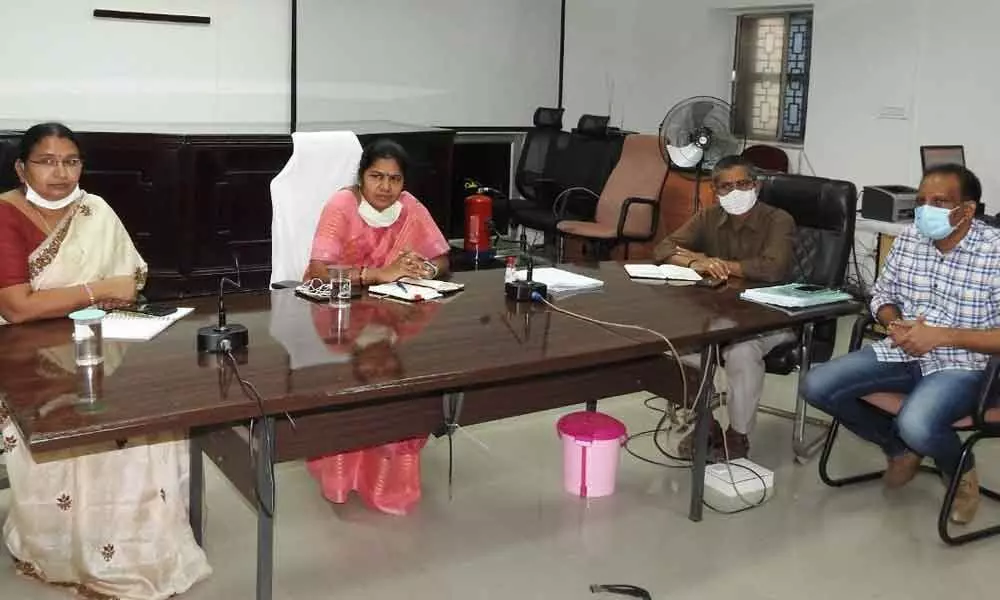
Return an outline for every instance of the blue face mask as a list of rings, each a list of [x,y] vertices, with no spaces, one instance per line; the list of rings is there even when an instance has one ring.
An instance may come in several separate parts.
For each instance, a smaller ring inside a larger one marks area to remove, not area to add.
[[[941,240],[947,237],[957,228],[949,222],[949,217],[951,210],[945,208],[923,205],[918,205],[915,210],[915,224],[918,231],[921,235],[936,241]]]

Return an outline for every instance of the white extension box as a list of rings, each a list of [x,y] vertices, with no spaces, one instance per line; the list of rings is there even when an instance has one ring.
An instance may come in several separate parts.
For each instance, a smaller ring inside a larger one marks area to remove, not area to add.
[[[705,502],[719,511],[728,512],[734,511],[768,500],[773,496],[774,478],[773,472],[746,459],[737,459],[730,462],[728,468],[725,462],[706,466],[704,498]]]

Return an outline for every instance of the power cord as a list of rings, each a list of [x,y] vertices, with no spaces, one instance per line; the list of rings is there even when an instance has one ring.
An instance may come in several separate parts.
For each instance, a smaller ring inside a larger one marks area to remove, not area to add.
[[[662,409],[663,413],[655,429],[630,436],[626,441],[626,451],[631,455],[645,462],[669,468],[691,468],[690,461],[670,454],[659,444],[658,437],[669,415],[668,410]],[[670,353],[663,353],[668,356],[672,355],[677,363],[681,378],[686,407],[688,389],[683,366],[676,348],[667,336],[654,330],[641,326],[605,321],[593,318],[558,307],[539,293],[535,291],[532,295],[533,300],[544,304],[550,308],[571,317],[605,327],[615,327],[648,332],[664,340],[670,349]],[[733,472],[728,445],[725,435],[723,435],[723,447],[726,466],[731,484],[736,494],[746,506],[732,511],[726,511],[718,508],[703,500],[703,504],[710,509],[721,514],[734,514],[755,508],[770,499],[767,493],[766,483],[763,476],[752,468],[740,465],[756,477],[761,483],[764,491],[761,497],[755,501],[748,500],[738,488]],[[640,456],[627,447],[628,442],[637,437],[652,434],[654,443],[659,451],[668,458],[680,462],[687,462],[687,465],[671,465]],[[702,373],[702,377],[694,404],[692,408],[696,410],[707,382],[709,369],[705,368]],[[709,363],[719,364],[718,346],[713,346],[709,356]],[[651,399],[647,398],[644,403]]]
[[[618,328],[641,331],[652,334],[665,341],[671,352],[663,352],[665,356],[673,356],[678,368],[681,380],[683,393],[683,407],[687,410],[688,394],[688,387],[683,365],[680,356],[671,340],[663,334],[654,330],[642,326],[604,321],[573,312],[555,305],[538,292],[532,292],[531,297],[533,301],[542,303],[556,311],[580,320],[605,327]],[[697,404],[698,399],[694,400]]]
[[[261,419],[265,418],[266,414],[262,398],[253,383],[243,378],[240,373],[237,360],[233,353],[229,340],[224,340],[219,344],[225,356],[242,391],[248,399],[256,401]],[[269,502],[264,502],[259,484],[255,483],[254,492],[258,505],[268,519],[273,518],[273,509],[275,505],[275,485],[272,468],[268,474],[270,494]],[[249,424],[249,440],[248,444],[249,452],[250,469],[255,475],[254,479],[256,482],[257,464],[257,459],[253,449],[255,419],[251,418]],[[274,442],[271,431],[265,426],[262,436],[262,447],[260,451],[265,456],[269,457],[273,455]],[[294,427],[294,421],[288,416],[290,421]]]

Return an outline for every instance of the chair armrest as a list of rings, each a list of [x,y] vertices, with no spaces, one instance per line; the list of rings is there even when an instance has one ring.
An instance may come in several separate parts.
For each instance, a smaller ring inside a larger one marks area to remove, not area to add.
[[[659,219],[659,210],[660,204],[658,199],[654,199],[635,197],[629,197],[624,201],[618,223],[617,234],[620,239],[624,234],[624,229],[629,211],[633,205],[638,204],[651,206],[652,211],[650,227],[650,231],[645,240],[652,239],[657,231]]]
[[[978,402],[977,410],[973,415],[973,423],[977,429],[981,429],[986,425],[985,420],[985,415],[988,410],[996,405],[998,397],[1000,397],[1000,355],[992,355],[987,364]]]
[[[857,317],[853,326],[849,347],[849,351],[854,351],[860,349],[864,339],[864,334],[867,329],[876,323],[875,317],[867,312]]]
[[[595,204],[599,198],[599,194],[585,187],[578,186],[568,188],[559,193],[553,203],[553,213],[558,220],[564,220],[568,203],[571,198],[575,196],[592,200]]]

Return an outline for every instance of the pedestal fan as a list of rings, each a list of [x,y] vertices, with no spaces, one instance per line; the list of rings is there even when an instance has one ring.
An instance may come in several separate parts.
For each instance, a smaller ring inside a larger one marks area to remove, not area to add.
[[[673,167],[685,171],[695,170],[694,211],[699,209],[699,192],[702,173],[711,170],[719,159],[728,155],[741,153],[745,140],[733,133],[730,105],[719,98],[708,96],[696,96],[681,101],[670,109],[660,124],[659,133],[661,152]]]

